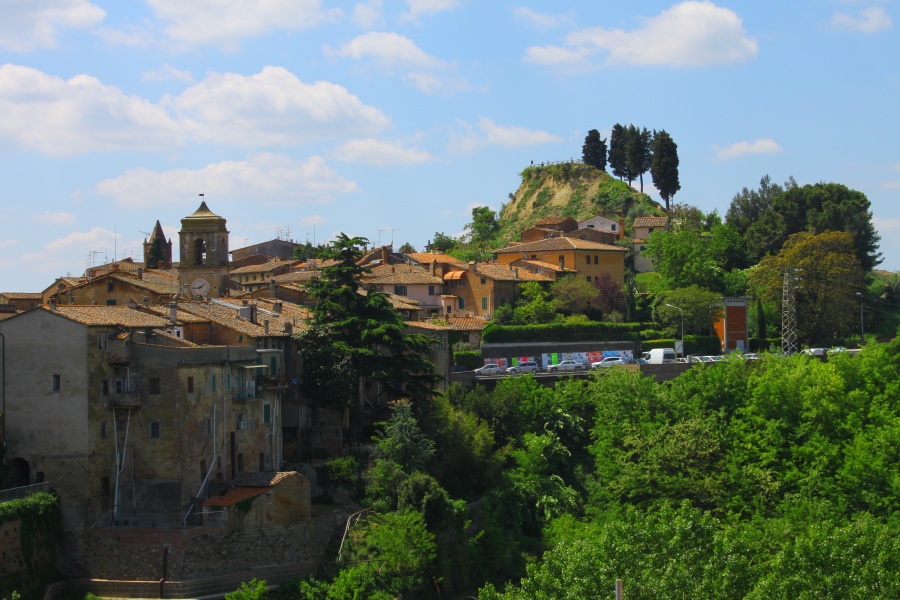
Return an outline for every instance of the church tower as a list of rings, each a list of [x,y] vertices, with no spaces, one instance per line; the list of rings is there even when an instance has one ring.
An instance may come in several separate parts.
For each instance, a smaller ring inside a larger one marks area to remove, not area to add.
[[[143,244],[144,258],[144,265],[148,268],[152,268],[167,269],[171,268],[173,260],[172,255],[172,241],[166,238],[158,219],[148,241],[146,238]]]
[[[227,296],[229,292],[228,232],[226,228],[226,220],[210,211],[204,200],[197,211],[181,220],[182,228],[179,233],[180,249],[179,281],[180,285],[180,295],[184,297],[194,297],[215,298]]]

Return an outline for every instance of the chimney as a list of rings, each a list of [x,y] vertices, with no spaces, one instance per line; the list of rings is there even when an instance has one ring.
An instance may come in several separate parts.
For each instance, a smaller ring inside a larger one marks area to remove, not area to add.
[[[387,246],[382,246],[381,251],[381,256],[382,264],[387,264],[388,262],[388,253]]]
[[[57,309],[57,301],[55,297],[51,297],[49,300],[49,305],[51,310],[54,311]]]
[[[431,276],[434,276],[435,272],[435,265],[436,261],[432,261],[430,264],[430,272]]]
[[[393,266],[391,266],[391,273],[394,274],[395,272],[395,267]]]
[[[257,306],[255,302],[249,305],[249,311],[250,315],[249,322],[256,324],[257,322]]]
[[[173,302],[168,303],[169,313],[169,318],[173,325],[177,325],[177,303]]]
[[[291,333],[292,331],[292,324],[289,322],[285,322],[283,325],[283,331],[286,333]]]
[[[515,276],[517,280],[519,277],[519,269],[517,266],[514,270]]]
[[[269,321],[267,318],[263,323],[264,327],[264,331],[267,336],[269,333]]]
[[[269,297],[273,299],[275,299],[277,295],[277,288],[276,281],[273,277],[270,282],[269,291]]]
[[[277,301],[273,303],[273,311],[277,314],[282,314],[283,304],[281,301]]]
[[[141,267],[138,267],[137,270],[137,276],[138,280],[142,280],[143,270]]]
[[[146,294],[143,298],[143,303],[145,306],[149,306],[149,296],[146,296]]]

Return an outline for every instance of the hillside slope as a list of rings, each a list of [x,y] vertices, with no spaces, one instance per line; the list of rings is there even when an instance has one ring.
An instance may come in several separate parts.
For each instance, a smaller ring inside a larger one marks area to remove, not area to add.
[[[517,240],[520,232],[532,226],[540,218],[569,216],[577,220],[583,220],[600,215],[625,221],[626,232],[630,232],[634,218],[640,216],[665,216],[664,208],[646,195],[636,191],[623,182],[593,167],[577,163],[563,163],[550,166],[532,166],[523,170],[521,185],[510,202],[502,207],[499,217],[501,228],[500,237],[505,241]]]

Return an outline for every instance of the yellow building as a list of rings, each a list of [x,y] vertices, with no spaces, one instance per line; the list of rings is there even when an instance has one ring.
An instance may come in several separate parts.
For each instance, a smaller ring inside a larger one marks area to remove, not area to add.
[[[543,262],[558,266],[562,270],[574,270],[581,277],[592,283],[598,282],[601,275],[608,274],[612,280],[620,286],[624,284],[624,259],[627,249],[622,247],[567,237],[554,237],[516,245],[492,251],[500,265],[507,265],[521,259]]]

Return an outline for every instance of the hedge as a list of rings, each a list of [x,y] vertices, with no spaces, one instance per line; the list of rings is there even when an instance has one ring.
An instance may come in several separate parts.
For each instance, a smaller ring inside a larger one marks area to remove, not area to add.
[[[642,326],[640,323],[611,323],[592,322],[588,323],[557,323],[538,325],[514,326],[505,326],[491,325],[484,329],[482,338],[484,343],[519,343],[555,341],[559,342],[582,341],[630,341],[635,340]]]
[[[479,368],[484,365],[483,358],[480,352],[472,351],[453,352],[453,364],[464,366],[469,370],[474,370],[475,368]]]

